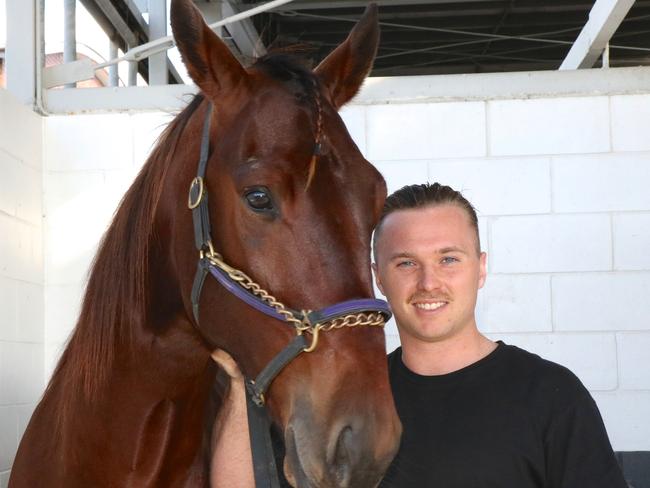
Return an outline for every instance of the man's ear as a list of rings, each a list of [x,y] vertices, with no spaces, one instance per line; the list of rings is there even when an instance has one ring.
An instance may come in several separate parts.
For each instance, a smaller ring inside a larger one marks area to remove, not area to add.
[[[372,263],[371,266],[374,276],[375,282],[378,288],[384,296],[386,295],[380,280],[377,265],[376,263]]]
[[[172,0],[170,11],[170,20],[175,40],[190,76],[203,92],[213,99],[226,95],[231,90],[247,81],[247,73],[225,44],[205,22],[200,12],[194,5],[191,0]]]
[[[372,67],[379,42],[379,29],[377,9],[376,4],[369,4],[362,17],[352,30],[346,40],[341,44],[321,62],[315,70],[322,83],[330,93],[332,103],[337,110],[355,96]]]
[[[487,275],[487,255],[485,252],[481,252],[480,257],[479,280],[479,285],[478,287],[479,289],[483,287],[485,283]]]

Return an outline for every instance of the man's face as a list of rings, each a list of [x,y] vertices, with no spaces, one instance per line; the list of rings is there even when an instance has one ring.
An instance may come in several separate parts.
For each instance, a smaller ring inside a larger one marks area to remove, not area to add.
[[[410,340],[429,342],[438,342],[455,336],[471,327],[476,327],[474,313],[478,289],[483,286],[486,275],[486,254],[477,252],[477,237],[465,210],[455,205],[448,205],[396,211],[387,216],[383,223],[376,245],[376,262],[373,266],[378,286],[389,302],[397,322],[402,342]]]

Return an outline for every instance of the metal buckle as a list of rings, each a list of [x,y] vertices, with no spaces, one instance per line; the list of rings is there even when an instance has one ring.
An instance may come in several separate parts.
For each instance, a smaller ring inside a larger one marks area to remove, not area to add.
[[[248,391],[253,402],[259,407],[265,406],[265,397],[264,392],[260,392],[256,390],[255,384],[255,380],[246,380],[246,388]]]
[[[196,176],[192,181],[190,185],[189,193],[188,198],[188,208],[192,210],[198,207],[203,197],[204,191],[204,184],[202,176]],[[192,198],[192,194],[193,190],[198,183],[198,194],[195,201]]]
[[[308,330],[312,333],[312,339],[311,343],[309,347],[303,349],[303,352],[309,353],[315,350],[317,346],[319,337],[319,332],[322,326],[321,324],[317,324],[317,325]]]

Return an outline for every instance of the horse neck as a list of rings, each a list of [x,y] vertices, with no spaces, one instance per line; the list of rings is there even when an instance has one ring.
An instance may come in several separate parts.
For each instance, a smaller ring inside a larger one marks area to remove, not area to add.
[[[89,479],[100,484],[106,475],[116,480],[115,486],[126,484],[127,477],[131,486],[150,486],[144,480],[153,481],[153,487],[172,477],[187,475],[191,470],[202,477],[206,464],[206,448],[209,444],[211,427],[219,400],[209,401],[214,382],[216,369],[209,358],[196,353],[202,349],[197,337],[187,329],[182,319],[171,319],[165,332],[140,339],[139,344],[148,344],[136,349],[133,354],[124,352],[117,355],[111,375],[95,398],[90,400],[79,390],[70,398],[70,388],[66,388],[66,364],[62,365],[44,397],[34,429],[47,429],[54,424],[59,424],[58,436],[51,436],[52,445],[42,456],[47,457],[48,453],[64,453],[68,471],[77,471],[77,466],[89,471]],[[51,418],[55,411],[63,415],[57,419]],[[95,472],[92,468],[98,465],[98,458],[103,460]]]

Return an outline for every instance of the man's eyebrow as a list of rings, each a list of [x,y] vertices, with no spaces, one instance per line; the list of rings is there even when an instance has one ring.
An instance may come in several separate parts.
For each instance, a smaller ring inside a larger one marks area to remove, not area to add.
[[[413,256],[412,254],[402,251],[404,252],[399,252],[391,255],[389,259],[389,261],[392,261],[398,259],[408,258],[412,258]]]
[[[464,254],[468,254],[465,250],[459,247],[455,246],[449,246],[439,249],[437,252],[440,254],[445,254],[453,252],[456,252]]]

